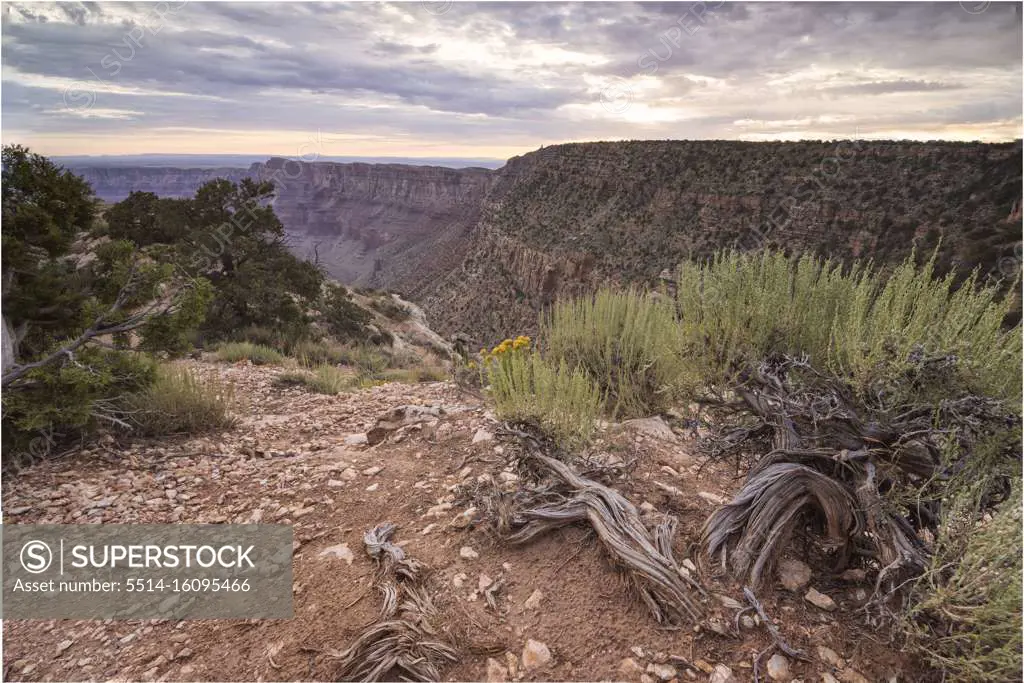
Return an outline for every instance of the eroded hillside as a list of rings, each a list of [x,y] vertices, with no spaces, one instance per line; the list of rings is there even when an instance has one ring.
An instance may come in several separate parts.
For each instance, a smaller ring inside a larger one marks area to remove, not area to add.
[[[538,311],[557,296],[586,290],[603,281],[654,284],[664,269],[673,269],[684,258],[707,256],[720,247],[754,248],[766,244],[795,252],[808,250],[841,258],[867,257],[884,264],[902,260],[914,247],[929,251],[941,242],[940,266],[992,271],[1020,239],[1021,143],[999,145],[907,142],[757,143],[716,141],[641,141],[559,145],[511,159],[498,173],[461,267],[447,274],[421,298],[433,324],[444,332],[467,331],[487,341],[534,328]]]

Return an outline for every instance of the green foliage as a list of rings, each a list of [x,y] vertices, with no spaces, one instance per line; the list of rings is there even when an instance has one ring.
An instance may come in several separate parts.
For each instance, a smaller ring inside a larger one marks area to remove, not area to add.
[[[369,306],[386,317],[397,322],[402,322],[409,319],[411,315],[409,309],[395,301],[390,295],[383,295],[383,296],[372,299]]]
[[[498,414],[507,420],[537,422],[562,445],[570,448],[582,445],[589,440],[604,403],[600,389],[580,367],[571,368],[564,359],[556,366],[542,358],[539,352],[522,348],[508,351],[486,361],[486,373]]]
[[[1019,327],[1007,331],[1001,325],[1011,303],[993,287],[979,287],[973,277],[956,289],[953,276],[935,279],[933,259],[917,267],[912,255],[888,276],[858,263],[846,270],[836,263],[807,255],[795,261],[777,252],[746,254],[723,252],[707,263],[684,263],[679,272],[677,298],[682,355],[698,367],[709,383],[725,383],[748,362],[776,353],[806,354],[812,364],[827,368],[850,382],[863,395],[893,392],[892,400],[906,399],[908,390],[920,395],[950,387],[928,386],[921,382],[894,381],[919,372],[932,358],[955,355],[958,376],[974,393],[1003,398],[1020,395],[1021,348]]]
[[[355,352],[350,348],[329,340],[315,342],[306,340],[295,344],[291,351],[291,355],[297,359],[301,365],[308,367],[316,367],[320,365],[350,365]]]
[[[320,304],[320,317],[332,335],[342,340],[358,340],[366,338],[367,334],[366,326],[372,321],[372,315],[353,301],[350,294],[345,287],[329,282],[325,287]]]
[[[1019,471],[1013,482],[1013,493],[987,521],[976,522],[975,505],[954,506],[955,513],[947,514],[942,543],[935,554],[932,568],[918,585],[916,600],[906,618],[905,627],[912,635],[912,641],[921,653],[951,681],[994,683],[1019,679],[1022,666],[1022,582],[1021,487]]]
[[[4,453],[12,452],[28,443],[34,434],[65,436],[88,430],[98,425],[123,424],[117,400],[124,395],[139,391],[150,385],[156,377],[156,364],[143,354],[112,351],[103,348],[89,347],[79,352],[74,362],[50,364],[30,371],[16,389],[3,391],[3,411]]]
[[[218,360],[229,362],[250,361],[254,365],[275,365],[284,362],[284,355],[272,348],[248,342],[227,342],[220,345],[217,351]]]
[[[98,204],[83,180],[19,146],[3,147],[3,249],[3,310],[14,352],[14,365],[4,369],[4,435],[12,444],[31,438],[31,432],[41,432],[52,440],[74,437],[93,428],[100,421],[122,424],[113,407],[118,398],[153,381],[151,362],[134,351],[178,353],[187,348],[189,335],[202,321],[210,295],[209,283],[197,277],[186,284],[172,265],[159,259],[158,251],[142,250],[115,230],[112,238],[94,239],[90,233]]]
[[[594,295],[556,303],[542,323],[541,333],[548,359],[555,363],[565,362],[570,368],[581,368],[606,395],[611,415],[629,417],[649,415],[669,406],[689,376],[688,368],[679,354],[678,334],[673,303],[664,296],[634,291],[617,292],[604,287]]]
[[[248,178],[237,184],[220,179],[204,184],[191,199],[163,199],[149,193],[133,193],[125,200],[107,209],[105,216],[110,236],[127,240],[139,247],[149,247],[153,258],[193,277],[206,279],[212,283],[203,330],[208,339],[236,338],[239,330],[256,326],[268,328],[293,339],[307,333],[310,322],[307,312],[320,296],[323,275],[314,265],[297,258],[284,245],[284,228],[268,204],[274,190],[271,183],[256,183]]]
[[[127,419],[144,435],[156,436],[176,434],[187,434],[191,435],[230,428],[236,423],[231,413],[234,400],[232,388],[213,379],[201,380],[186,368],[163,366],[158,369],[155,382],[141,391],[131,395],[125,400],[123,409]]]
[[[320,365],[311,370],[286,371],[277,376],[276,383],[285,386],[302,386],[316,393],[331,395],[336,395],[357,385],[361,379],[357,376],[331,365]]]

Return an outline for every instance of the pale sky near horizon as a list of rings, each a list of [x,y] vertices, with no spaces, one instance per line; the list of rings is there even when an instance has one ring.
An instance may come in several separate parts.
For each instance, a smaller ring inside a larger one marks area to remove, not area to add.
[[[757,140],[856,137],[998,141],[1022,137],[1022,4],[969,0],[947,3],[752,3],[715,1],[670,3],[463,3],[439,0],[404,3],[209,3],[168,0],[158,3],[4,3],[2,7],[2,139],[48,155],[167,153],[208,154],[270,154],[307,158],[356,155],[508,158],[548,144],[588,140],[691,138]]]

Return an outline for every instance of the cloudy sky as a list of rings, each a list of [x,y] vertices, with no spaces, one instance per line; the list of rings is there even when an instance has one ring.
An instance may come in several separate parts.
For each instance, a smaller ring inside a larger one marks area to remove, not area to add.
[[[506,157],[552,143],[587,140],[690,138],[773,139],[875,137],[1002,140],[1022,136],[1022,25],[1020,4],[964,0],[959,3],[747,3],[715,1],[654,4],[598,3],[463,3],[443,0],[402,3],[208,3],[168,0],[158,3],[3,3],[2,13],[2,138],[46,154],[243,153],[312,156],[368,155]]]

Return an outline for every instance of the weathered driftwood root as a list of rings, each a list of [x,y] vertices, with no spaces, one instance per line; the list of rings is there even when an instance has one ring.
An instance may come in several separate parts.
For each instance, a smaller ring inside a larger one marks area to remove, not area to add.
[[[706,553],[754,588],[761,584],[797,529],[810,525],[819,528],[827,549],[838,551],[840,568],[854,551],[873,558],[879,570],[875,594],[881,601],[898,595],[898,589],[929,566],[929,550],[918,532],[936,533],[945,480],[971,457],[974,446],[987,429],[1008,419],[998,402],[973,396],[942,401],[938,406],[906,406],[885,410],[859,404],[837,380],[820,375],[801,360],[772,358],[750,372],[737,392],[741,407],[757,421],[728,433],[745,435],[709,445],[713,455],[736,451],[744,442],[758,450],[754,437],[770,436],[772,451],[760,456],[734,500],[715,511],[705,524],[702,540]],[[943,465],[940,455],[954,434],[962,457],[959,463]]]
[[[705,596],[704,588],[679,567],[672,554],[672,541],[675,533],[676,519],[669,516],[651,532],[644,525],[635,506],[613,489],[579,475],[569,465],[539,452],[529,435],[517,432],[527,444],[528,457],[556,480],[556,486],[541,488],[537,497],[519,496],[506,517],[507,543],[524,544],[549,531],[578,522],[589,523],[614,561],[625,568],[643,600],[659,623],[676,624],[700,619],[704,610],[697,596]]]
[[[441,678],[441,665],[458,660],[456,649],[439,636],[434,626],[438,613],[423,583],[426,565],[406,556],[402,548],[389,541],[396,526],[385,522],[366,533],[363,538],[368,554],[378,562],[377,587],[383,597],[379,620],[366,628],[347,649],[334,655],[339,659],[338,679],[356,681],[404,680],[437,681]]]

